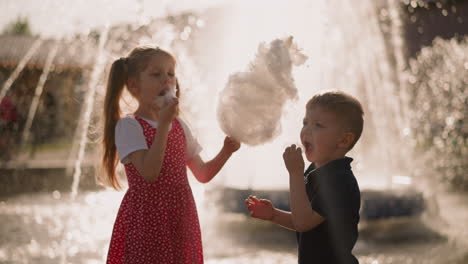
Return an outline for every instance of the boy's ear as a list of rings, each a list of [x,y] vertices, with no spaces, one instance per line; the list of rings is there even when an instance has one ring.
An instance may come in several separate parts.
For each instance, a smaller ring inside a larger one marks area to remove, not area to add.
[[[340,142],[339,140],[338,145],[340,148],[349,149],[349,148],[353,142],[355,138],[355,135],[351,132],[344,132],[342,136],[341,137]]]

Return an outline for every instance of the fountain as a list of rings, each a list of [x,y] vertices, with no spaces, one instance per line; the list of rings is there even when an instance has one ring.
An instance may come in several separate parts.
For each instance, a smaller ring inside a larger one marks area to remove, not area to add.
[[[105,256],[105,250],[96,252],[95,248],[107,248],[111,225],[122,194],[95,188],[93,174],[87,170],[93,166],[86,158],[96,159],[94,143],[99,140],[93,132],[98,129],[103,95],[103,86],[109,62],[126,54],[137,44],[157,43],[172,52],[178,60],[178,73],[183,91],[180,106],[204,149],[201,156],[212,156],[220,146],[224,135],[217,120],[218,99],[230,75],[243,70],[254,57],[259,44],[291,35],[308,58],[304,65],[295,67],[292,73],[297,89],[297,99],[283,105],[281,129],[273,140],[256,146],[244,146],[207,187],[191,182],[199,208],[208,264],[226,260],[226,263],[261,263],[262,258],[273,257],[277,263],[294,263],[294,239],[267,225],[262,225],[234,212],[241,212],[243,199],[253,191],[259,196],[270,197],[281,209],[288,209],[287,176],[280,156],[286,144],[298,143],[305,103],[319,89],[342,89],[362,99],[366,114],[366,126],[361,140],[350,155],[354,157],[353,169],[363,190],[363,220],[380,223],[365,233],[363,243],[358,243],[357,253],[362,263],[390,263],[416,260],[439,262],[454,250],[453,263],[467,259],[459,256],[467,252],[462,250],[467,241],[451,229],[448,232],[439,225],[438,227],[456,241],[456,246],[445,244],[443,237],[430,234],[430,229],[416,229],[426,244],[410,244],[413,254],[365,243],[382,234],[382,230],[393,230],[385,235],[392,238],[394,229],[389,228],[385,219],[414,218],[426,215],[427,207],[435,206],[428,197],[437,188],[420,177],[428,171],[420,169],[419,160],[413,160],[418,149],[414,148],[413,136],[419,131],[415,126],[414,98],[408,91],[408,82],[415,85],[423,82],[423,67],[409,60],[417,56],[414,48],[405,50],[412,25],[404,27],[427,1],[407,1],[408,3],[395,3],[394,1],[364,1],[359,6],[352,5],[348,0],[316,1],[297,1],[292,3],[257,1],[250,3],[225,1],[214,6],[205,2],[202,9],[185,12],[167,5],[157,10],[165,15],[154,19],[150,14],[156,4],[141,0],[134,17],[125,22],[111,19],[85,36],[66,31],[68,41],[91,47],[80,53],[93,59],[84,69],[82,79],[70,87],[76,90],[80,110],[75,112],[75,119],[71,131],[76,133],[68,151],[53,158],[60,161],[61,171],[54,173],[61,177],[49,176],[49,182],[61,181],[63,184],[50,184],[42,190],[52,192],[35,196],[12,196],[0,201],[0,219],[5,220],[5,237],[19,237],[9,244],[0,244],[0,262],[26,262],[36,258],[39,263],[98,262]],[[35,134],[34,123],[39,117],[41,100],[47,90],[47,80],[53,79],[53,71],[47,68],[57,66],[57,59],[66,57],[59,47],[56,53],[50,51],[51,65],[42,69],[40,81],[34,84],[37,90],[23,131],[25,141]],[[27,51],[3,84],[0,99],[18,87],[14,85],[36,50],[41,48],[40,43],[47,40],[41,37]],[[0,186],[2,189],[14,187],[19,190],[15,194],[35,190],[28,185],[36,186],[37,171],[29,170],[21,178],[11,178],[1,169]],[[457,44],[449,45],[440,42],[438,47],[449,47],[440,56],[455,61],[464,54]],[[448,211],[461,224],[468,219],[463,212]],[[447,120],[452,128],[464,120],[458,114]],[[456,205],[462,204],[463,199],[445,198],[440,201],[445,206],[454,200]],[[261,238],[265,233],[278,234],[270,239],[278,243],[266,243]],[[420,255],[433,247],[440,256]],[[222,207],[215,198],[222,195],[226,212],[217,207]],[[431,65],[431,59],[418,58],[418,62]],[[130,99],[124,107],[130,112],[134,106]],[[438,68],[434,77],[447,75]],[[86,189],[84,182],[91,182],[94,188]],[[51,208],[61,208],[55,218]],[[250,230],[255,237],[241,235]],[[14,222],[23,223],[27,230],[14,224]],[[431,49],[422,54],[438,54]],[[235,244],[227,251],[226,242]],[[441,136],[439,144],[449,141]],[[111,4],[103,0],[95,5]],[[405,16],[408,6],[414,10]],[[456,67],[466,68],[466,61]],[[64,176],[68,165],[70,176]],[[219,243],[220,231],[225,237]],[[82,6],[74,12],[87,10]],[[73,133],[66,134],[70,142]],[[463,95],[463,88],[455,91]],[[447,10],[443,4],[438,10]]]

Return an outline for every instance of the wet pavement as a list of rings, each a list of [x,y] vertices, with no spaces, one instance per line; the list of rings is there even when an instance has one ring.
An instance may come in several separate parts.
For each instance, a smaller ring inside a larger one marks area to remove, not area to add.
[[[49,193],[39,193],[18,195],[1,199],[0,204],[0,263],[83,263],[88,264],[104,262],[114,220],[123,192],[105,191],[80,193],[74,201],[69,194],[56,191]],[[371,224],[361,230],[361,237],[354,251],[361,263],[377,264],[404,263],[434,263],[455,264],[468,263],[468,232],[461,228],[468,220],[468,211],[459,205],[467,205],[467,196],[443,196],[441,200],[441,217],[434,217],[432,226],[418,220],[410,221],[389,221]],[[199,209],[203,238],[205,262],[210,264],[219,263],[282,263],[289,264],[296,263],[296,251],[294,233],[240,214],[224,213],[216,209],[216,205],[207,203],[212,199],[201,199],[198,195]],[[441,227],[434,232],[436,226]]]

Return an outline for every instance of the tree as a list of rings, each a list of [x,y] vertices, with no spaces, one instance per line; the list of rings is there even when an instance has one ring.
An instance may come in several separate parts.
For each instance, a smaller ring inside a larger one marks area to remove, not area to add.
[[[14,35],[21,35],[32,36],[29,20],[27,17],[19,17],[14,21],[12,22],[7,25],[6,26],[3,32],[3,34]]]
[[[426,164],[437,171],[437,175],[445,182],[458,189],[468,190],[468,127],[467,123],[468,111],[468,77],[467,73],[468,67],[468,36],[461,40],[454,38],[447,40],[436,38],[431,46],[423,48],[417,58],[410,61],[410,66],[408,79],[411,110],[410,116],[417,148],[421,151],[421,155],[428,158]]]

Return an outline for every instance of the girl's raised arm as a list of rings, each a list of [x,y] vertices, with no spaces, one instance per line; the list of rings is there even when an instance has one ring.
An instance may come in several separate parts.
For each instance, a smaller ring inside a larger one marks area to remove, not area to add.
[[[196,155],[186,163],[194,175],[196,179],[200,182],[205,183],[209,182],[221,169],[234,152],[240,148],[240,143],[234,139],[230,137],[226,137],[224,141],[224,145],[218,154],[211,160],[207,162],[203,161],[199,155]]]
[[[174,100],[161,110],[160,121],[158,127],[158,132],[151,147],[147,150],[140,150],[129,154],[129,159],[133,164],[141,175],[148,181],[153,182],[158,179],[161,169],[167,144],[167,138],[169,131],[169,126],[176,115],[176,111],[178,103],[178,99],[172,99]]]

